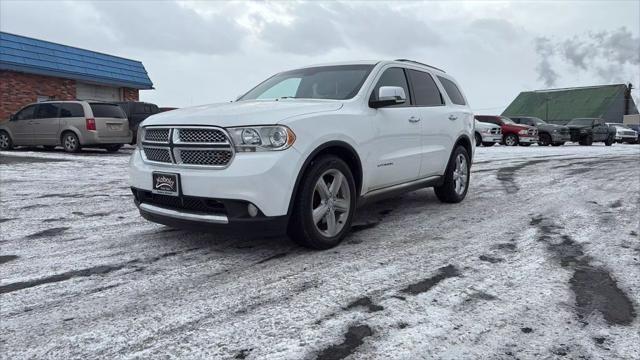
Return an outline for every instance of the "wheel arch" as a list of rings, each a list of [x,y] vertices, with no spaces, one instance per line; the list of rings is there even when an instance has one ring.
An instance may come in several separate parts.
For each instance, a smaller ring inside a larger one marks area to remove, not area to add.
[[[363,174],[362,163],[358,154],[352,146],[344,141],[335,140],[324,143],[313,150],[305,160],[296,178],[290,199],[288,209],[288,214],[291,214],[298,192],[300,184],[306,173],[312,164],[314,160],[320,156],[329,154],[337,156],[346,162],[353,174],[356,185],[356,199],[360,195],[363,182]]]
[[[450,159],[453,154],[453,153],[458,146],[461,145],[465,148],[470,158],[471,162],[473,161],[473,155],[474,155],[472,143],[469,137],[466,134],[464,135],[459,136],[455,143],[451,152]]]
[[[76,135],[81,146],[83,143],[83,139],[79,131],[75,129],[71,128],[64,128],[60,133],[60,135],[58,139],[60,141],[60,145],[64,145],[63,138],[65,134],[70,132]]]

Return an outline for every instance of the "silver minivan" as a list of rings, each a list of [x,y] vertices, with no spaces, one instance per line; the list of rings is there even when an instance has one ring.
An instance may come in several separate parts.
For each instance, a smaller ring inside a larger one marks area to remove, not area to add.
[[[83,147],[103,148],[110,152],[118,151],[125,144],[131,143],[132,136],[125,113],[117,104],[102,102],[74,101],[46,101],[25,106],[6,121],[0,122],[0,150],[8,150],[16,146],[43,146],[50,149],[60,145],[68,152],[77,152]]]

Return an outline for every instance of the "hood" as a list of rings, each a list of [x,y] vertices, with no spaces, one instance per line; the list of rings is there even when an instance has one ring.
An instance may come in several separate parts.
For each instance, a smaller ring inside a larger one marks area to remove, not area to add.
[[[500,128],[500,126],[490,123],[483,122],[476,120],[475,121],[475,127],[479,129],[485,129]]]
[[[560,129],[567,128],[567,126],[556,124],[552,124],[548,123],[540,126],[543,127],[550,129]]]
[[[575,124],[571,125],[566,125],[567,128],[572,129],[578,129],[587,128],[591,128],[591,126],[589,125],[580,125]]]
[[[146,119],[140,126],[157,125],[214,125],[223,127],[255,125],[286,124],[286,120],[294,117],[316,113],[340,110],[342,103],[334,100],[290,99],[281,99],[279,100],[256,100],[214,104],[205,105],[188,108],[179,109],[154,115]]]

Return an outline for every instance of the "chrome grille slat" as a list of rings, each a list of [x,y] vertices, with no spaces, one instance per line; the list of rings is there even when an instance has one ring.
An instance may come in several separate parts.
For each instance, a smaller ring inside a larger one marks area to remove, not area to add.
[[[223,128],[200,126],[169,126],[155,127],[151,126],[145,128],[141,146],[144,160],[150,162],[187,167],[208,168],[222,169],[227,167],[233,159],[235,152],[227,133]]]

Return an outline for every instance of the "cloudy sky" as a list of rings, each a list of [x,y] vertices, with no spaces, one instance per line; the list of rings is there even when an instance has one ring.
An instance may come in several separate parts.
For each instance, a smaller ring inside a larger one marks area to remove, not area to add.
[[[520,91],[550,88],[629,82],[640,88],[640,1],[592,1],[478,2],[449,1],[431,2],[322,2],[304,3],[282,2],[244,2],[100,1],[96,2],[46,1],[31,2],[2,0],[0,4],[0,30],[139,60],[144,63],[156,89],[142,92],[141,99],[165,106],[179,107],[231,100],[273,73],[310,64],[349,60],[410,58],[442,68],[458,79],[475,111],[479,113],[500,113]],[[632,94],[638,102],[638,90]]]

